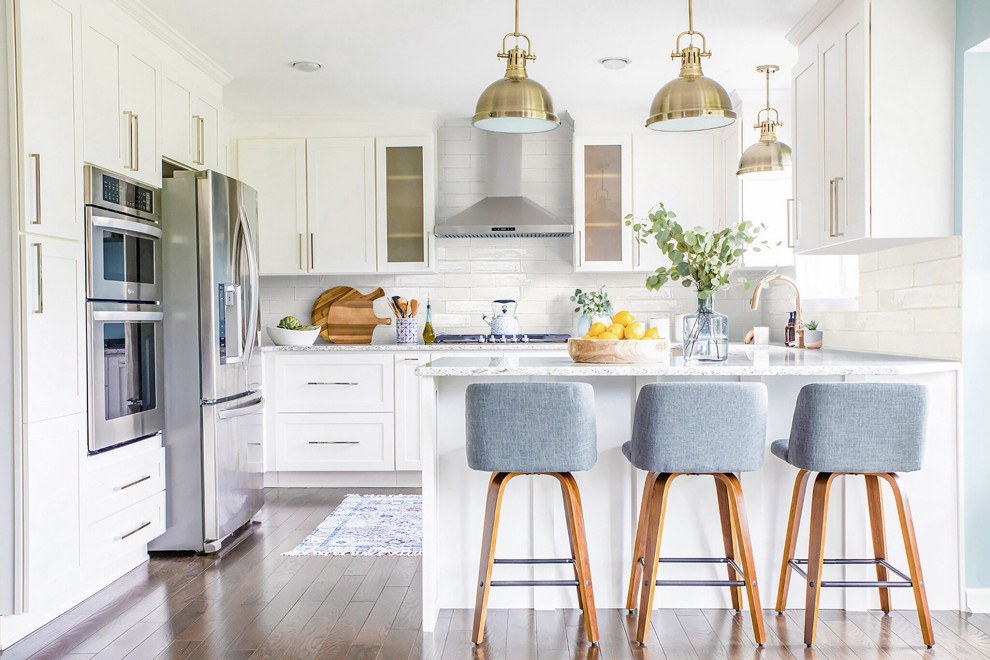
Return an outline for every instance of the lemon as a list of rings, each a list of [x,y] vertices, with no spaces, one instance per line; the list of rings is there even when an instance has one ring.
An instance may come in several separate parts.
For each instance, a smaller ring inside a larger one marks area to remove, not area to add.
[[[643,339],[653,340],[657,340],[660,338],[658,328],[651,328],[646,330],[644,334]]]
[[[641,322],[632,322],[625,327],[625,339],[638,340],[644,337],[646,330]]]
[[[586,336],[593,337],[601,334],[607,330],[607,326],[601,322],[595,322],[590,328]]]
[[[607,331],[594,338],[600,340],[618,340],[619,338],[617,335],[609,331]]]
[[[593,339],[594,337],[590,332],[581,337],[581,339]]]
[[[627,326],[635,321],[634,316],[628,311],[621,311],[613,317],[613,324],[617,324],[623,326],[623,327]]]
[[[618,323],[614,323],[608,328],[608,332],[614,335],[619,339],[623,339],[624,335],[624,326]]]

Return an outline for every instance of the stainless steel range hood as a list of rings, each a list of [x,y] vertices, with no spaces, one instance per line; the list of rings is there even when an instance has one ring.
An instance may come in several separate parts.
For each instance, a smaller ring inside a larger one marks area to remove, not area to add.
[[[489,186],[489,196],[445,221],[438,223],[435,232],[435,236],[452,238],[516,236],[523,237],[563,237],[573,235],[573,225],[557,217],[533,201],[522,195],[522,136],[513,134],[488,133],[487,175]]]

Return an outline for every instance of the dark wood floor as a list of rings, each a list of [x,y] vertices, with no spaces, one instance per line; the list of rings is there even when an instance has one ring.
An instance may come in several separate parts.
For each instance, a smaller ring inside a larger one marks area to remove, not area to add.
[[[268,489],[260,521],[244,541],[223,557],[156,558],[0,655],[5,660],[25,658],[128,659],[207,658],[445,659],[553,660],[571,658],[633,659],[682,658],[820,658],[825,659],[990,658],[990,616],[940,612],[935,613],[936,649],[924,649],[913,612],[897,612],[887,618],[876,612],[823,611],[815,650],[802,645],[802,611],[795,610],[782,617],[766,611],[768,645],[762,650],[755,646],[747,617],[723,610],[658,610],[653,619],[653,635],[647,648],[629,641],[636,621],[623,610],[599,611],[601,647],[595,650],[585,642],[579,611],[490,611],[485,646],[474,648],[470,640],[471,611],[444,611],[435,633],[421,633],[419,558],[281,557],[308,534],[352,489]]]

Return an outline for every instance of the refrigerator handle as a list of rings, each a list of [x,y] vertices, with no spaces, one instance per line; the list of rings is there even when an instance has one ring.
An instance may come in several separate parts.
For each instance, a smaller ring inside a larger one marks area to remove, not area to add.
[[[258,331],[258,318],[260,311],[260,276],[256,248],[245,208],[242,202],[238,207],[239,219],[242,229],[242,235],[246,245],[248,260],[251,292],[249,304],[247,332],[244,341],[244,349],[242,353],[244,361],[249,365],[253,353]]]

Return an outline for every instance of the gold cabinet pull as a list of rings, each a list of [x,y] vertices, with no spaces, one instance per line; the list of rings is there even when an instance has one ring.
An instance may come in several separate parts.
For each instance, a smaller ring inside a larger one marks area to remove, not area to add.
[[[134,114],[130,111],[124,111],[123,113],[127,122],[127,158],[123,168],[129,171],[134,171],[134,155],[133,146],[134,142],[133,129],[133,123],[132,118]]]
[[[34,313],[39,314],[44,314],[44,304],[43,299],[44,295],[43,284],[43,267],[42,242],[36,242],[32,244],[36,250],[37,284],[37,304]]]
[[[843,177],[836,177],[834,180],[834,195],[835,199],[834,203],[835,227],[835,236],[840,237],[844,236],[844,231],[841,230],[839,199],[839,182],[845,181]]]
[[[193,119],[195,124],[196,138],[196,153],[194,159],[194,163],[201,165],[205,165],[204,161],[205,159],[203,155],[204,150],[203,139],[203,117],[197,115],[193,115]]]
[[[133,134],[134,145],[133,150],[133,170],[137,172],[140,168],[140,162],[139,141],[140,137],[139,128],[139,116],[135,113],[131,115],[134,127]]]
[[[40,225],[42,222],[42,215],[41,168],[41,154],[35,153],[28,156],[34,160],[35,180],[35,218],[30,224]]]

